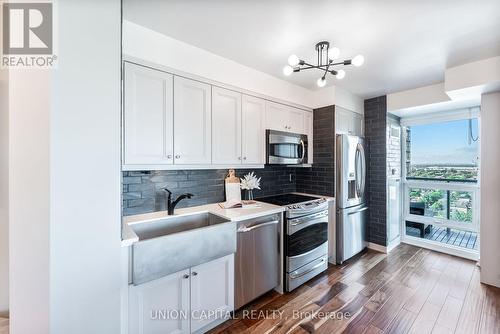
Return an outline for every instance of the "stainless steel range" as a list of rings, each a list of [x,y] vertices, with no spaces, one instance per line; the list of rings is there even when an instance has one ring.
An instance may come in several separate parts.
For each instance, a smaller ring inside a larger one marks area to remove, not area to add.
[[[328,202],[326,199],[296,194],[284,194],[275,196],[260,198],[257,200],[286,207],[286,211],[284,229],[284,279],[286,291],[291,291],[328,268]]]

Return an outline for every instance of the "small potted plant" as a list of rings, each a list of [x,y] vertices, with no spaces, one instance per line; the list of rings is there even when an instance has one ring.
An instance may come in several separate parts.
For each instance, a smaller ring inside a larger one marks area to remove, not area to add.
[[[250,172],[240,179],[241,180],[240,185],[241,189],[246,190],[246,200],[249,201],[253,201],[253,189],[260,189],[260,183],[261,177],[257,178],[257,176],[253,173],[255,172]]]

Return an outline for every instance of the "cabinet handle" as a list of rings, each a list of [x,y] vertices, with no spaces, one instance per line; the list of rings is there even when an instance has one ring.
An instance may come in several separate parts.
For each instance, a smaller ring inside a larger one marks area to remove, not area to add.
[[[180,155],[176,155],[175,158],[178,159],[180,158]]]
[[[199,274],[196,272],[192,272],[193,277],[194,276],[197,276]]]
[[[188,274],[184,274],[183,277],[185,279],[189,278],[191,276]]]

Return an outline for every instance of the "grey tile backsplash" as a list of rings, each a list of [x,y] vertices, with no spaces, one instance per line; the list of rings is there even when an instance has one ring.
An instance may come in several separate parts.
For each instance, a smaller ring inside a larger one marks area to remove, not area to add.
[[[130,171],[122,173],[123,181],[123,215],[129,215],[166,210],[166,205],[165,187],[172,191],[174,197],[184,193],[192,193],[194,197],[180,202],[177,207],[185,207],[225,201],[225,194],[224,179],[227,173],[227,168],[218,170],[186,170],[152,171]],[[261,178],[261,190],[254,190],[254,197],[266,196],[296,191],[296,168],[290,168],[279,166],[267,166],[263,169],[236,169],[236,176],[241,177],[251,171]]]

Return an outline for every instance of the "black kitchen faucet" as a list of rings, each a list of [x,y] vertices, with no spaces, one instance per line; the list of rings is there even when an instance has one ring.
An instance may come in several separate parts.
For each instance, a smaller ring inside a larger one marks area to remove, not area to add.
[[[162,188],[168,193],[167,200],[167,205],[168,215],[173,215],[175,206],[182,200],[186,198],[191,198],[195,195],[188,193],[186,193],[179,196],[172,202],[172,192],[166,188]]]

